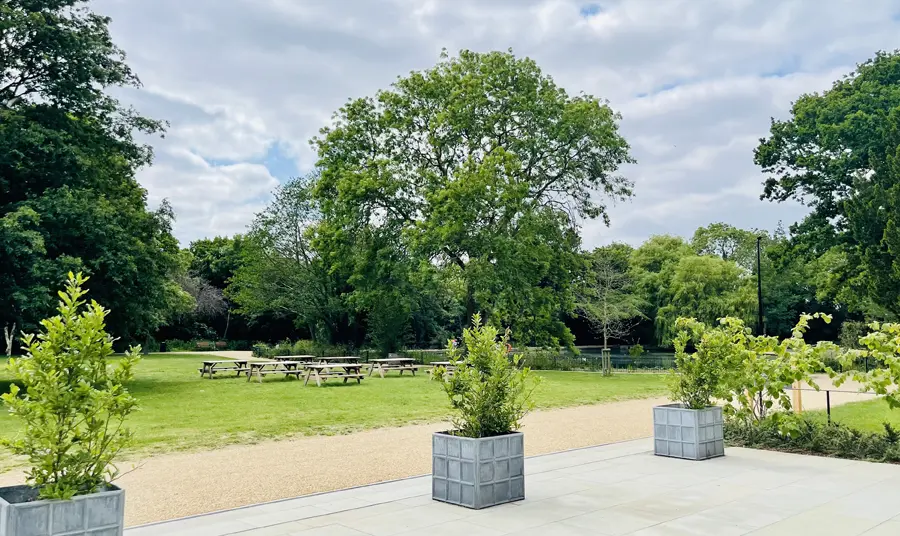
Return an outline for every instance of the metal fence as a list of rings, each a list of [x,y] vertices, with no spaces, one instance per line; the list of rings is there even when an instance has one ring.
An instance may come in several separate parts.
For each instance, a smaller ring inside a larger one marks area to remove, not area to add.
[[[583,347],[578,354],[568,351],[547,350],[536,348],[513,349],[513,353],[523,357],[524,365],[536,370],[591,371],[602,371],[602,353],[598,347]],[[620,353],[611,353],[610,362],[612,368],[617,371],[628,372],[657,372],[671,370],[674,366],[674,354],[661,352],[654,352],[635,357]],[[446,350],[407,350],[397,354],[402,356],[416,359],[419,363],[426,364],[436,361],[444,361],[448,359]]]
[[[881,414],[882,409],[886,418],[889,416],[890,410],[886,402],[879,400],[878,394],[849,389],[829,388],[816,389],[804,387],[805,388],[789,388],[793,400],[794,410],[803,413],[816,412],[822,414],[827,423],[840,422],[853,426],[859,425],[859,418],[871,420]],[[875,405],[862,411],[855,403],[877,401]],[[860,417],[863,413],[867,417]]]

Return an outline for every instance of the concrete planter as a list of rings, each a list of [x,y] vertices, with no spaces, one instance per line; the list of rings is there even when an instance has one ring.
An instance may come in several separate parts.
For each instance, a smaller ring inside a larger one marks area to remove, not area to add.
[[[724,424],[722,408],[716,406],[697,410],[684,408],[680,403],[653,407],[654,433],[654,451],[656,455],[695,460],[703,460],[724,455]]]
[[[114,486],[109,486],[108,490],[88,495],[78,496],[68,501],[46,500],[32,500],[37,495],[33,488],[26,486],[0,488],[0,536],[122,536],[124,528],[124,510],[125,500],[124,491]]]
[[[444,432],[433,433],[433,470],[432,479],[433,499],[474,509],[479,509],[524,499],[524,436],[520,431],[501,436],[481,438],[468,438],[455,436]]]

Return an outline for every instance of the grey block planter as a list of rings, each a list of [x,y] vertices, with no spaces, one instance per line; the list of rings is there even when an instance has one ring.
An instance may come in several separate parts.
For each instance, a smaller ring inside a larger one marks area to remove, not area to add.
[[[16,502],[32,488],[24,486],[16,486],[7,488],[0,488],[0,536],[122,536],[124,528],[124,508],[125,500],[124,491],[113,486],[107,491],[76,497],[68,501],[44,500],[28,502]]]
[[[697,410],[684,408],[680,403],[653,407],[654,433],[654,451],[656,455],[695,460],[703,460],[724,455],[724,424],[722,408],[716,406]]]
[[[433,435],[433,454],[432,497],[436,500],[475,509],[479,509],[524,499],[524,435],[520,432],[499,436],[475,439],[455,436],[440,432]]]

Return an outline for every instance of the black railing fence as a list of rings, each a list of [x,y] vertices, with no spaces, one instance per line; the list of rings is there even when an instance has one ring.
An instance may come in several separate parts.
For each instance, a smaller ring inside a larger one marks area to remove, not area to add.
[[[811,387],[795,388],[791,387],[787,389],[792,396],[795,412],[799,394],[800,413],[806,413],[815,412],[823,414],[828,423],[845,421],[846,424],[855,425],[860,413],[873,414],[878,415],[880,409],[887,409],[887,403],[879,398],[875,393],[849,389],[825,388],[817,390]],[[864,412],[859,411],[858,406],[844,406],[851,403],[877,401],[877,404],[884,404],[884,408],[875,405]],[[866,417],[867,421],[873,417]]]

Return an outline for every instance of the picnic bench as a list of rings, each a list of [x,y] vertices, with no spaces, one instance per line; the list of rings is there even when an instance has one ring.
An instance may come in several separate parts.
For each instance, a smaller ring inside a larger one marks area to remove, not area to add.
[[[255,374],[260,384],[264,375],[282,375],[286,378],[292,376],[299,378],[303,371],[300,367],[305,364],[295,361],[257,361],[253,362],[249,362],[248,383]]]
[[[409,371],[415,376],[416,371],[425,366],[416,364],[416,360],[412,358],[402,358],[397,357],[393,358],[376,359],[372,360],[372,366],[369,371],[369,376],[377,371],[383,379],[385,376],[385,372],[392,370],[399,370],[401,377],[404,371]]]
[[[317,386],[321,387],[323,382],[330,378],[342,378],[345,384],[351,379],[355,379],[359,384],[365,376],[362,372],[363,364],[357,362],[353,363],[349,362],[340,362],[336,363],[329,363],[309,364],[303,365],[307,372],[304,385],[308,385],[310,379],[315,379]],[[335,369],[342,369],[341,373]]]
[[[211,380],[215,373],[227,371],[235,371],[239,377],[243,372],[249,372],[250,370],[247,365],[249,361],[245,360],[207,360],[202,362],[202,366],[199,370],[201,377],[208,375]]]
[[[208,341],[200,341],[196,342],[196,349],[201,350],[211,350],[213,347],[212,343]]]

